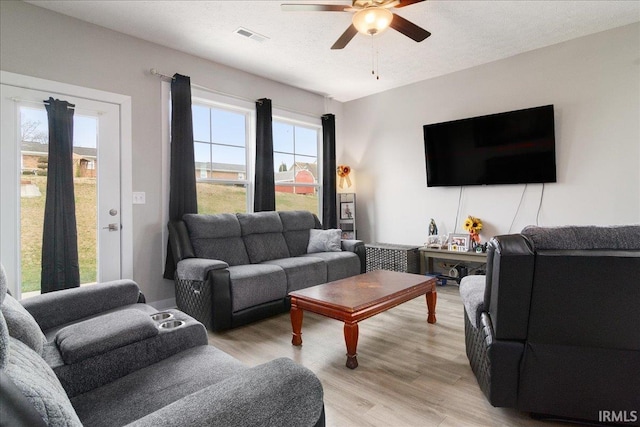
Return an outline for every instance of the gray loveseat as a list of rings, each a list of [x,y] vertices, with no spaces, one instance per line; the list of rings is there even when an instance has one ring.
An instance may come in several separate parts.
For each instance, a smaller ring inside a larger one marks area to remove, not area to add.
[[[366,267],[364,243],[357,240],[339,240],[339,230],[320,230],[321,224],[315,215],[306,211],[284,211],[240,214],[186,214],[182,220],[169,222],[170,243],[176,264],[176,300],[178,308],[197,319],[214,331],[227,329],[290,310],[288,292],[364,273]],[[337,242],[333,246],[322,239],[337,232]]]
[[[138,302],[139,291],[134,282],[120,281],[46,294],[24,301],[24,305],[8,295],[4,273],[0,268],[0,424],[14,426],[177,426],[266,426],[323,426],[324,422],[321,384],[312,372],[284,358],[249,368],[223,352],[207,344],[207,333],[202,324],[176,310],[171,310],[171,322],[178,320],[184,322],[181,326],[166,331],[149,316],[157,310]]]

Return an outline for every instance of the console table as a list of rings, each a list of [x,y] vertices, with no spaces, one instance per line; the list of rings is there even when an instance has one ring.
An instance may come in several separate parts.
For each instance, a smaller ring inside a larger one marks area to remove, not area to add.
[[[433,259],[435,258],[440,259],[471,262],[484,263],[486,262],[487,254],[485,253],[449,251],[450,250],[425,247],[419,248],[420,258],[420,272],[423,274],[427,272],[434,272]]]

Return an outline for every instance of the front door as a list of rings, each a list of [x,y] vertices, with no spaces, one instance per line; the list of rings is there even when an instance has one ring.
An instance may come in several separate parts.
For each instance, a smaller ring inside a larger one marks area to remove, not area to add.
[[[121,278],[121,262],[120,149],[120,113],[118,104],[7,85],[2,85],[1,116],[2,130],[0,170],[0,186],[6,204],[0,210],[1,260],[12,280],[20,284],[18,293],[40,292],[40,280],[42,238],[48,163],[48,124],[46,111],[42,101],[51,97],[67,101],[75,105],[74,114],[73,163],[80,274],[82,284],[107,281]]]

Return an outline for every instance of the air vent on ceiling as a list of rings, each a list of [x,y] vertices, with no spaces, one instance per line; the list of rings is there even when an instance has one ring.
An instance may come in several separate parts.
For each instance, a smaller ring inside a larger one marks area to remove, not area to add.
[[[242,27],[239,27],[235,32],[235,33],[259,42],[263,42],[269,38],[255,32]]]

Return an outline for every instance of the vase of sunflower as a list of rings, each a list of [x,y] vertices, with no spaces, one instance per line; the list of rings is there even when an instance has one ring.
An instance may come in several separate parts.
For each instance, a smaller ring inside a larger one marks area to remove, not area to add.
[[[464,229],[470,234],[471,246],[474,251],[480,243],[480,238],[479,233],[481,229],[482,231],[483,226],[482,222],[478,217],[468,216],[464,223]]]

